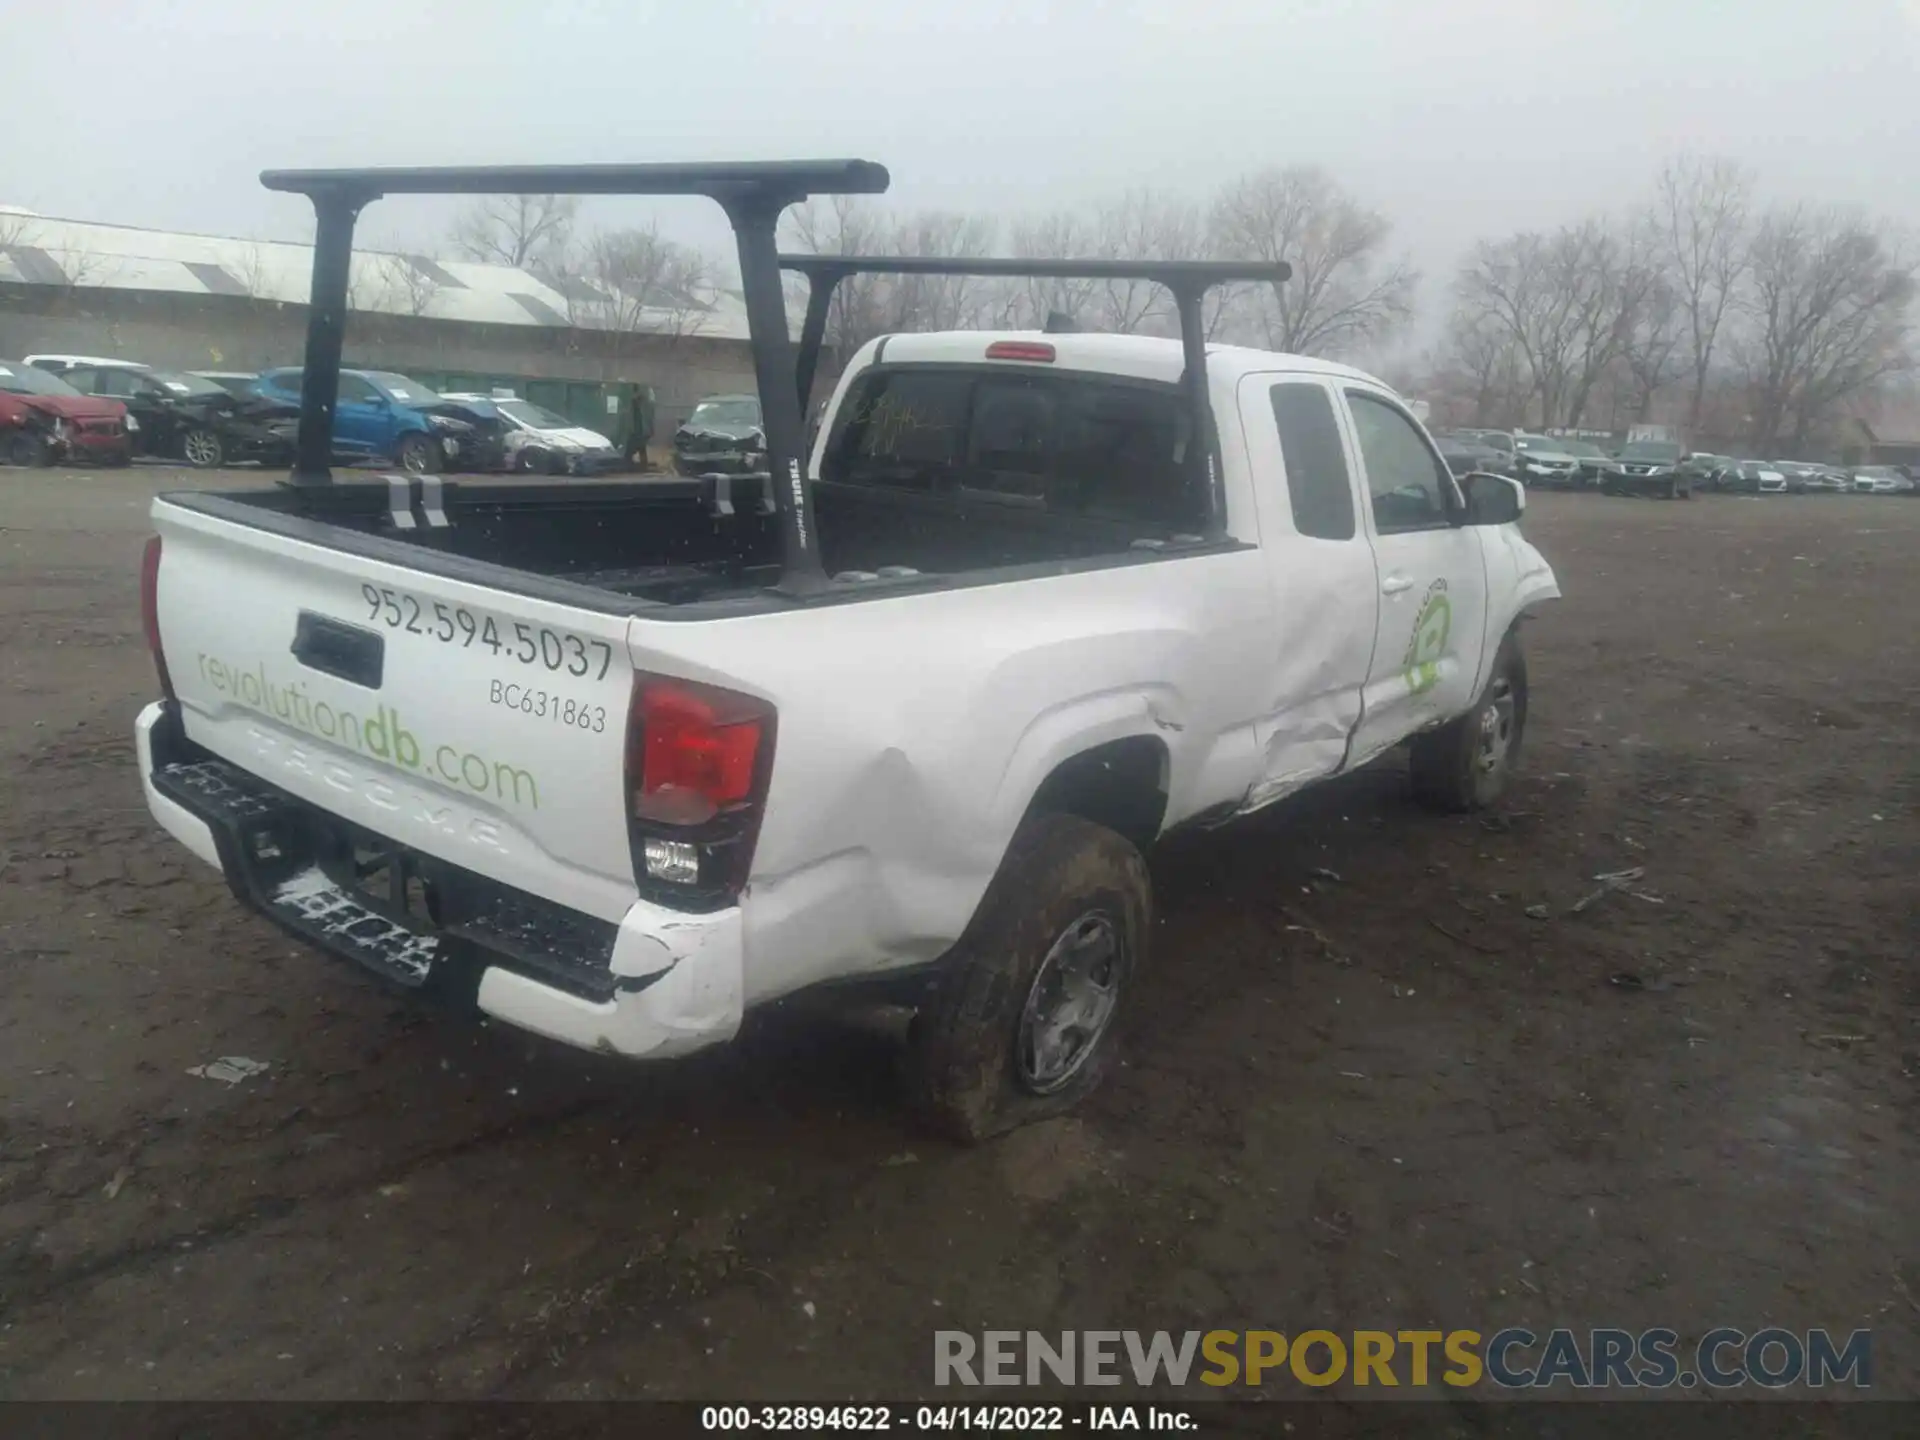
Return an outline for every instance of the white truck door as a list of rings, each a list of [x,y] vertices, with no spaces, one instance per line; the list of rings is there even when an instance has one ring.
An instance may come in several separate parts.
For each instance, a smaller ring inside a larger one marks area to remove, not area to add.
[[[1360,764],[1419,730],[1464,712],[1476,693],[1486,641],[1487,581],[1479,531],[1459,524],[1461,500],[1448,468],[1425,434],[1396,399],[1385,392],[1349,383],[1342,386],[1367,499],[1367,517],[1378,574],[1378,629],[1350,764]]]
[[[1262,805],[1340,769],[1362,711],[1362,696],[1375,641],[1379,597],[1375,561],[1364,524],[1339,417],[1339,399],[1324,376],[1299,371],[1250,374],[1240,381],[1238,397],[1276,621],[1264,661],[1266,690],[1257,731],[1262,753],[1248,807]]]

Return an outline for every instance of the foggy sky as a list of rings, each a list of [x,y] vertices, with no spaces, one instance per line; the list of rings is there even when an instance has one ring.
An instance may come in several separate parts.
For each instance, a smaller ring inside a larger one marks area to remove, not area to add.
[[[1764,195],[1857,205],[1920,226],[1920,0],[1262,0],[1055,0],[807,0],[684,0],[0,0],[0,91],[10,123],[0,154],[0,200],[51,215],[260,238],[310,239],[305,201],[262,191],[256,173],[279,166],[860,156],[892,168],[892,202],[1010,213],[1081,203],[1139,184],[1204,195],[1222,180],[1261,164],[1317,161],[1396,223],[1396,241],[1427,274],[1429,302],[1473,237],[1557,224],[1638,199],[1664,157],[1684,149],[1732,155],[1758,170]],[[728,232],[705,201],[597,202],[596,219],[614,223],[656,215],[669,234],[722,249]],[[362,239],[431,246],[446,226],[446,202],[409,198],[371,206]]]

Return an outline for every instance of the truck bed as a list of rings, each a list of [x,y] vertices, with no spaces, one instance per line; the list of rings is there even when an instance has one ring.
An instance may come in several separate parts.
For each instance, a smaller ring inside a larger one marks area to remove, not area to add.
[[[268,489],[167,494],[165,502],[302,540],[503,589],[615,613],[693,610],[686,618],[794,602],[773,592],[781,573],[777,517],[764,506],[764,479],[735,479],[724,514],[709,482],[689,479],[439,486],[444,524],[387,483],[338,483],[324,490]],[[933,494],[815,481],[815,506],[826,573],[838,581],[827,598],[844,598],[900,587],[926,587],[1143,561],[1234,544],[1166,533],[1143,524],[1060,514],[976,492]]]

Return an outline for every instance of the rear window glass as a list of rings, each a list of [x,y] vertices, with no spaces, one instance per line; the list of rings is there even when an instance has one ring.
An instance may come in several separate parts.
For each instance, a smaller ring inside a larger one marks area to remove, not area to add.
[[[820,470],[824,480],[951,494],[990,493],[1058,513],[1193,528],[1204,522],[1204,498],[1195,494],[1186,469],[1189,423],[1182,397],[1174,387],[1083,375],[1004,373],[962,368],[914,367],[876,371],[860,379],[836,418]]]

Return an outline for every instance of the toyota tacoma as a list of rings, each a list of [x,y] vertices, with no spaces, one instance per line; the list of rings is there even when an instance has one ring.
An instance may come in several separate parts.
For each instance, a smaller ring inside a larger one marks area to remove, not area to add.
[[[1525,491],[1499,475],[1454,476],[1402,398],[1366,373],[1324,361],[1205,342],[1202,303],[1212,285],[1284,281],[1284,264],[778,256],[773,231],[783,208],[812,194],[884,190],[880,165],[834,162],[266,173],[267,185],[311,197],[318,227],[298,464],[283,486],[159,497],[140,589],[162,696],[137,718],[139,774],[158,822],[225,877],[237,897],[321,950],[544,1036],[621,1056],[670,1057],[729,1040],[754,1006],[826,986],[911,1010],[904,1066],[917,1107],[944,1132],[972,1141],[1074,1105],[1108,1068],[1155,931],[1146,851],[1168,830],[1228,822],[1408,742],[1415,796],[1450,811],[1491,805],[1510,775],[1529,711],[1519,624],[1558,585],[1519,527]],[[327,467],[353,216],[380,194],[489,191],[707,195],[724,205],[736,233],[768,458],[760,475],[461,487],[430,474],[335,482]],[[1173,292],[1182,338],[983,332],[886,335],[850,357],[807,454],[802,427],[834,286],[857,272],[1078,275],[1158,281]],[[781,268],[811,282],[798,349],[787,334]]]

